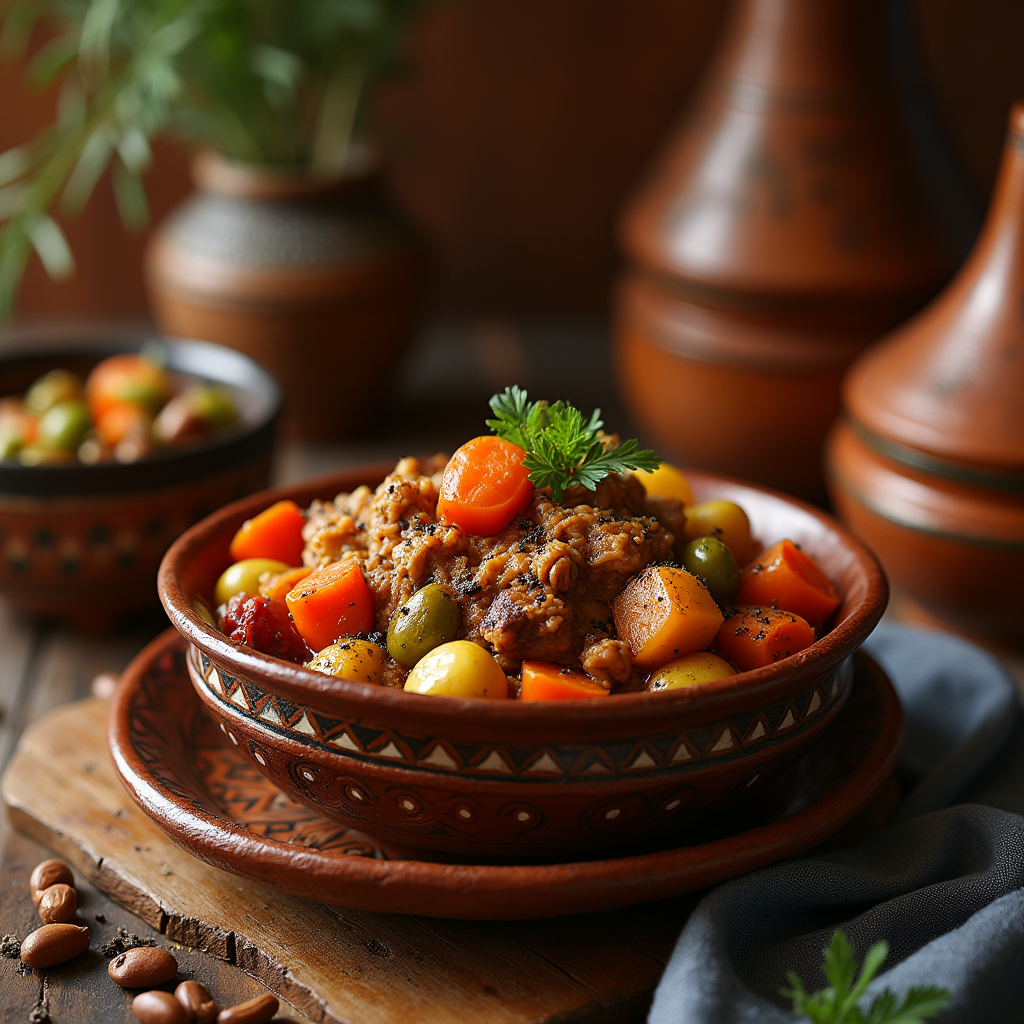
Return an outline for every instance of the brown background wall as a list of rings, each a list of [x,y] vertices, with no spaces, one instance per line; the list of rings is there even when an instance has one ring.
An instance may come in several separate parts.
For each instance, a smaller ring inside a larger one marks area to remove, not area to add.
[[[411,40],[408,72],[381,96],[379,118],[395,155],[390,183],[395,196],[429,236],[439,257],[438,310],[447,314],[588,315],[603,312],[616,258],[613,236],[614,214],[684,105],[723,24],[725,0],[460,0],[430,13]],[[940,114],[979,191],[990,189],[1010,101],[1024,94],[1024,4],[1017,0],[914,0],[914,10],[926,68]],[[145,303],[139,267],[143,238],[126,236],[120,227],[109,187],[104,183],[83,215],[67,227],[79,269],[70,282],[50,283],[36,261],[27,273],[20,309],[21,317],[145,313]],[[52,115],[53,97],[23,87],[16,67],[0,67],[0,151],[31,136]],[[147,180],[154,214],[160,217],[188,191],[186,154],[165,143]]]

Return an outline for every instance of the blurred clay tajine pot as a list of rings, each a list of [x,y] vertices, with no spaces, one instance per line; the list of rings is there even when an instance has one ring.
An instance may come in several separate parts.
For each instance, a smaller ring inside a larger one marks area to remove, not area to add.
[[[157,229],[146,254],[146,274],[152,307],[160,327],[168,334],[207,339],[241,350],[277,376],[285,392],[285,426],[293,432],[307,437],[336,437],[353,432],[369,419],[379,391],[366,382],[384,380],[406,350],[422,318],[427,284],[427,264],[421,244],[380,198],[380,165],[368,148],[353,144],[345,176],[324,181],[307,173],[230,163],[208,151],[197,156],[192,168],[197,191]]]
[[[982,639],[1024,648],[1024,431],[1024,102],[1018,102],[1011,112],[1008,136],[988,217],[977,244],[958,275],[930,306],[859,360],[849,372],[843,393],[847,418],[836,426],[829,443],[829,472],[832,497],[844,520],[877,552],[895,582],[926,616]]]
[[[685,463],[743,477],[813,498],[823,497],[820,448],[838,409],[841,374],[860,350],[922,305],[947,280],[970,241],[973,224],[971,200],[922,107],[896,79],[890,55],[900,12],[882,0],[738,0],[730,27],[692,111],[629,205],[621,226],[621,242],[631,265],[617,287],[615,341],[621,389],[641,427]],[[914,51],[904,45],[899,68],[904,77]]]

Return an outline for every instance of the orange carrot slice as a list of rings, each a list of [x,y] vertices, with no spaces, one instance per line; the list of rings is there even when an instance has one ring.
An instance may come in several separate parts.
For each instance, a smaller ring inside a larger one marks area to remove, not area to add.
[[[453,455],[443,472],[437,509],[438,518],[443,522],[455,525],[468,534],[488,536],[501,532],[529,503],[534,489],[523,462],[526,453],[521,447],[498,437],[489,435],[475,438],[460,447]]]
[[[632,580],[613,602],[613,612],[619,636],[629,643],[632,661],[641,666],[656,667],[682,655],[703,649],[713,640],[722,622],[722,613],[702,582],[686,570],[670,567],[653,567],[645,570]]]
[[[288,593],[292,590],[303,580],[312,573],[312,569],[308,567],[296,567],[284,571],[270,577],[264,584],[259,587],[259,594],[267,598],[274,603],[284,604]]]
[[[788,539],[784,539],[757,557],[741,571],[739,587],[735,597],[736,603],[752,605],[773,605],[777,608],[796,613],[812,625],[819,625],[839,606],[840,596],[835,586],[813,560]]]
[[[350,559],[323,567],[312,572],[286,595],[285,602],[299,634],[312,650],[319,651],[328,646],[340,637],[369,632],[373,625],[373,600],[359,565]]]
[[[540,661],[524,661],[522,665],[520,698],[525,701],[543,701],[581,699],[607,697],[610,691],[585,675],[573,672],[558,665]]]
[[[740,671],[746,671],[768,665],[797,653],[814,643],[814,630],[803,618],[793,613],[764,606],[734,606],[726,609],[726,615],[715,640],[716,650]]]
[[[85,384],[86,395],[94,420],[98,419],[112,405],[125,402],[143,406],[154,414],[166,400],[170,392],[170,378],[165,370],[148,359],[136,354],[120,354],[103,359],[90,373]]]
[[[301,565],[304,542],[301,533],[306,520],[295,501],[286,499],[276,503],[243,524],[236,533],[230,545],[230,555],[234,561],[256,557],[277,559],[293,566]]]

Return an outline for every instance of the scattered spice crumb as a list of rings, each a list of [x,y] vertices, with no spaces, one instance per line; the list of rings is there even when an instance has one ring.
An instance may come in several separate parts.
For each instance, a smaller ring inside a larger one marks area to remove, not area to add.
[[[19,965],[16,971],[17,974],[22,977],[29,976],[33,973],[33,969],[22,961]]]
[[[106,916],[102,913],[96,913],[95,916],[95,920],[100,923],[106,923]]]
[[[100,946],[100,953],[109,958],[113,958],[130,949],[145,946],[151,947],[156,945],[156,940],[152,938],[144,938],[119,926],[116,935],[110,940]]]
[[[29,1024],[48,1024],[51,1020],[47,1007],[41,1006],[37,1006],[30,1011],[28,1018]]]
[[[10,959],[20,959],[21,943],[14,934],[5,934],[0,941],[0,956]]]

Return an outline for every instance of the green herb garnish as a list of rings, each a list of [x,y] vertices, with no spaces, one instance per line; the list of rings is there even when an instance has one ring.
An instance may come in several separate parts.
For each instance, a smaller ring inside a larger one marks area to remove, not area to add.
[[[586,421],[578,409],[562,401],[549,404],[543,401],[530,402],[526,391],[513,385],[490,399],[489,404],[495,418],[486,420],[487,426],[500,437],[522,447],[527,454],[523,464],[529,471],[529,478],[536,487],[550,487],[553,499],[559,501],[569,487],[578,484],[591,491],[609,474],[637,470],[653,471],[662,463],[652,450],[641,450],[637,439],[630,439],[613,448],[607,447],[600,432],[603,425],[598,408]]]
[[[831,945],[824,952],[824,973],[833,986],[811,994],[807,993],[799,977],[793,972],[788,973],[790,988],[780,990],[780,994],[792,1000],[794,1012],[817,1024],[917,1024],[938,1015],[951,998],[946,990],[933,986],[910,987],[901,1004],[889,988],[875,997],[867,1011],[863,1012],[857,1004],[888,955],[888,944],[883,941],[874,944],[868,951],[858,977],[854,952],[843,932],[836,930]]]

